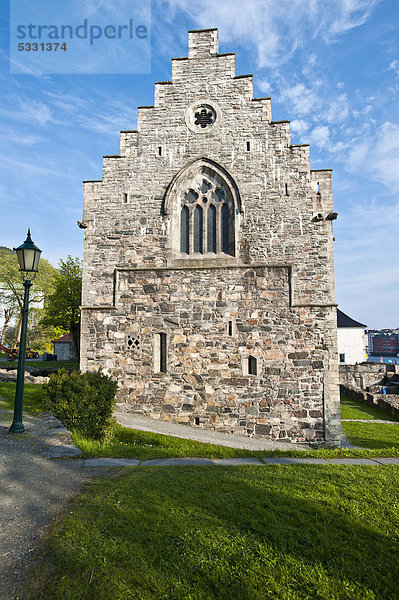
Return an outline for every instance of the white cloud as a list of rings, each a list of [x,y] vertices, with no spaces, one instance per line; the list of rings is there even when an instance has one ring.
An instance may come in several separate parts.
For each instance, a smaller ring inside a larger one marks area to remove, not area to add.
[[[399,190],[399,124],[388,121],[384,123],[372,133],[354,140],[348,156],[347,169],[352,172],[367,173],[368,177],[380,182],[392,191]]]
[[[309,129],[309,124],[307,121],[300,119],[296,120],[291,121],[291,129],[292,133],[296,133],[299,135],[303,134],[305,132]]]
[[[397,307],[399,299],[399,268],[393,260],[397,253],[397,223],[399,216],[399,203],[385,203],[373,198],[369,201],[366,197],[363,202],[351,204],[340,213],[339,218],[334,227],[336,239],[335,248],[335,259],[337,300],[343,310],[371,327],[396,327],[399,322]]]
[[[45,102],[30,100],[32,101],[27,101],[19,100],[14,104],[15,108],[10,108],[2,107],[0,110],[0,116],[4,116],[9,121],[29,122],[31,124],[38,126],[46,126],[51,123],[59,123],[58,119],[53,114],[50,107]]]
[[[315,145],[321,148],[325,147],[329,141],[330,132],[328,126],[316,126],[311,132],[309,138],[310,143]]]
[[[53,178],[66,179],[70,179],[72,174],[72,169],[70,166],[69,170],[56,168],[58,163],[50,164],[44,167],[41,163],[39,154],[36,161],[22,160],[8,156],[3,156],[2,161],[8,172],[16,172],[21,178],[21,172],[25,178],[30,177],[35,180],[41,176],[50,176]]]
[[[10,143],[15,144],[22,146],[31,146],[43,142],[44,138],[42,136],[26,133],[21,134],[17,132],[13,129],[3,129],[0,133],[0,144],[4,144],[4,150],[8,145],[8,152]]]
[[[328,43],[334,42],[342,34],[365,23],[373,9],[381,0],[267,0],[248,0],[244,3],[227,0],[196,0],[164,0],[170,10],[180,9],[189,14],[199,27],[219,26],[224,41],[239,40],[244,44],[256,47],[259,67],[274,66],[285,62],[299,47],[303,47],[311,39],[321,38]]]
[[[290,104],[295,115],[307,115],[314,112],[320,106],[320,100],[318,94],[313,89],[308,87],[303,83],[298,83],[293,86],[286,87],[281,91],[281,95],[280,97],[281,101],[286,102]]]
[[[377,133],[374,158],[373,163],[375,163],[377,178],[384,183],[393,186],[399,190],[399,124],[389,122],[385,122],[379,129]]]
[[[389,66],[389,70],[395,71],[394,72],[395,74],[399,76],[399,62],[397,59],[393,59],[395,60],[392,60]]]
[[[332,22],[330,27],[332,33],[342,33],[359,26],[366,22],[373,8],[378,4],[380,0],[344,0],[335,2],[336,8],[333,22]]]
[[[329,151],[334,154],[341,154],[348,148],[349,142],[344,142],[340,140],[340,141],[332,143],[329,144]]]
[[[348,117],[349,113],[349,104],[348,97],[346,93],[342,93],[331,101],[328,109],[325,115],[325,117],[328,123],[338,123],[344,121]]]
[[[260,90],[264,93],[270,93],[273,87],[269,80],[263,79],[259,80],[261,81],[257,81],[257,85]]]

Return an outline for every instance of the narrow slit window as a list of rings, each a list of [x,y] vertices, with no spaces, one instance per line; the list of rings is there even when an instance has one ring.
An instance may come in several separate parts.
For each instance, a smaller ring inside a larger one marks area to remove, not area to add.
[[[128,195],[127,193],[123,193],[123,203],[126,204],[128,203]]]
[[[233,335],[233,323],[232,321],[228,321],[228,335],[231,336]]]
[[[246,150],[249,151],[250,151],[251,148],[250,141],[247,141],[246,144]]]
[[[229,209],[226,203],[222,206],[221,217],[221,248],[223,253],[228,254],[230,253],[229,218],[230,217],[229,213]]]
[[[211,205],[207,212],[207,253],[217,253],[216,244],[216,209],[214,205]]]
[[[194,211],[194,252],[203,254],[203,212],[201,207],[197,205]]]
[[[186,206],[181,209],[181,216],[180,239],[180,252],[183,253],[189,254],[189,210]]]
[[[158,148],[158,155],[161,156],[162,154],[162,148],[160,145]]]
[[[164,333],[159,333],[159,371],[163,373],[166,373],[167,369],[167,341],[166,334]]]
[[[251,375],[257,375],[257,362],[256,358],[250,355],[248,358],[248,374]]]
[[[288,196],[289,196],[288,187],[288,183],[285,183],[285,195]]]

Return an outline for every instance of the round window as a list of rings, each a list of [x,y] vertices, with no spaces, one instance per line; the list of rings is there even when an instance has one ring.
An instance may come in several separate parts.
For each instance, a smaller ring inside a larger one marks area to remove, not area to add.
[[[188,128],[194,132],[203,134],[214,128],[219,123],[221,114],[220,115],[220,110],[215,103],[205,100],[201,102],[195,102],[188,107],[185,114],[185,121]]]

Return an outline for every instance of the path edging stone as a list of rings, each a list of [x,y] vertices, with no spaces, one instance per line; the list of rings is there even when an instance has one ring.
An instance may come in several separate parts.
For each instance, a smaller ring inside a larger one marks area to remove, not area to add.
[[[387,465],[399,465],[399,457],[369,459],[361,458],[315,458],[283,457],[264,457],[260,459],[253,457],[215,459],[191,457],[177,458],[155,459],[142,460],[137,459],[115,458],[84,459],[84,467],[139,467],[162,466],[166,467],[175,466],[240,466],[244,465],[267,466],[278,465],[282,466],[289,465],[368,465],[376,466]]]

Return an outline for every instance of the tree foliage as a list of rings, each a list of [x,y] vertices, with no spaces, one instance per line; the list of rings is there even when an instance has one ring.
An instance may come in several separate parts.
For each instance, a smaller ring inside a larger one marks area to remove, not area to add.
[[[45,325],[62,328],[65,331],[70,331],[76,356],[79,357],[80,310],[82,282],[82,264],[80,259],[68,256],[66,260],[60,260],[58,272],[56,272],[54,289],[53,293],[48,296],[45,302],[45,315],[41,322]]]
[[[16,253],[6,247],[0,247],[0,298],[1,310],[5,319],[6,328],[10,324],[11,318],[16,318],[17,322],[20,321],[23,307],[24,289]],[[56,271],[46,259],[41,259],[39,266],[39,271],[30,290],[29,306],[34,310],[40,309],[45,297],[53,292]],[[3,328],[2,337],[4,337],[6,332]],[[7,322],[8,315],[10,317]]]

